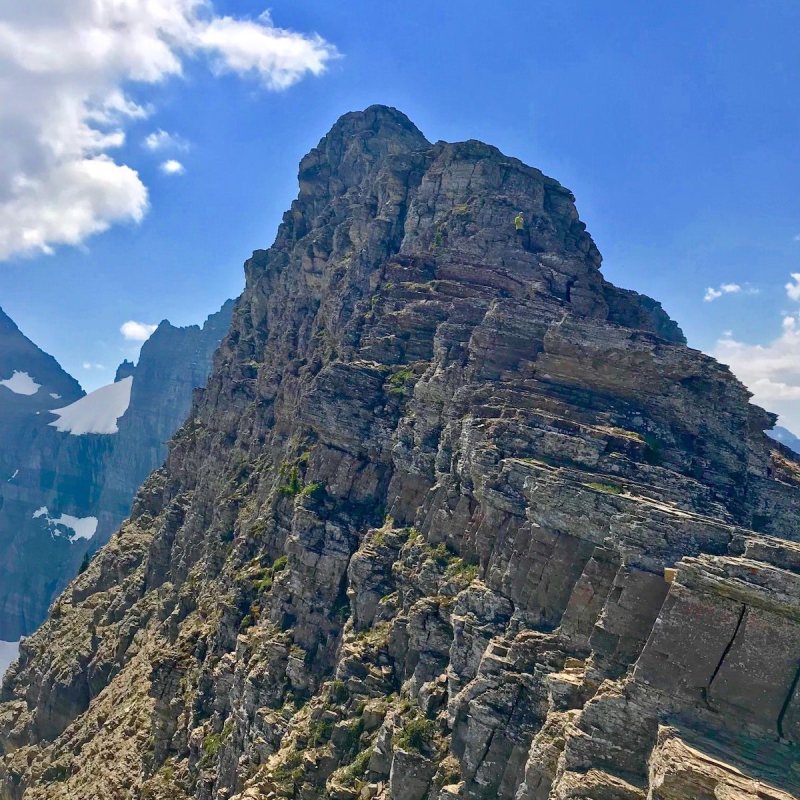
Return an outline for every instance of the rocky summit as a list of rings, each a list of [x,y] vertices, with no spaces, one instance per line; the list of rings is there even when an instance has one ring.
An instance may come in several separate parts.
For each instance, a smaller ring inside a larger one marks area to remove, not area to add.
[[[0,708],[1,800],[274,800],[278,798],[354,800],[788,800],[800,793],[800,464],[793,452],[764,435],[775,423],[725,367],[692,348],[657,302],[604,281],[599,252],[577,214],[571,193],[551,178],[479,141],[431,144],[404,115],[387,107],[344,115],[299,165],[299,191],[270,249],[256,251],[245,265],[247,283],[205,389],[171,443],[167,464],[147,478],[125,523],[58,600],[3,681]],[[526,226],[515,233],[514,216],[521,210]]]

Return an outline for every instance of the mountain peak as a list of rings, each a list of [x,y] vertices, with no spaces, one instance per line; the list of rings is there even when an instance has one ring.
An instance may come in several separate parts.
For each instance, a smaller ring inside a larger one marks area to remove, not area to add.
[[[455,278],[477,280],[494,291],[527,298],[533,292],[556,298],[579,314],[645,330],[672,341],[683,341],[683,333],[654,300],[614,287],[600,275],[601,255],[579,216],[573,194],[555,179],[479,140],[430,144],[403,112],[386,106],[371,106],[363,111],[344,114],[299,164],[299,196],[285,216],[271,255],[259,250],[246,266],[248,284],[259,281],[267,262],[277,268],[285,255],[300,249],[307,255],[300,261],[311,293],[345,290],[337,277],[340,264],[354,265],[344,282],[374,281],[375,270],[393,256],[439,265]],[[522,230],[516,230],[515,217],[522,212]],[[323,264],[333,265],[333,272],[326,272]]]
[[[19,326],[0,308],[0,381],[13,381],[0,388],[0,402],[19,408],[23,413],[27,413],[35,408],[40,410],[52,405],[53,394],[72,402],[85,394],[77,381],[63,369],[53,357],[42,350],[20,331]],[[31,388],[38,387],[29,393],[15,393],[12,386],[22,385],[21,381]],[[13,382],[15,375],[24,377]],[[10,413],[8,407],[4,413]]]
[[[125,358],[118,366],[115,374],[114,381],[116,383],[124,379],[133,375],[135,371],[135,366],[133,362]]]
[[[742,796],[785,798],[797,787],[800,705],[797,690],[800,464],[762,434],[770,420],[726,367],[681,343],[678,329],[655,302],[613,286],[600,275],[598,254],[567,188],[481,141],[430,144],[392,109],[379,108],[344,116],[301,163],[299,192],[270,249],[256,252],[205,391],[196,393],[190,419],[171,441],[167,462],[143,484],[130,519],[55,605],[45,627],[25,641],[0,694],[0,742],[14,800],[56,775],[45,789],[57,798],[112,796],[122,784],[134,796],[219,800],[287,796],[417,800],[626,797]],[[139,366],[133,392],[147,385]],[[104,769],[111,753],[119,770]]]
[[[427,140],[418,128],[406,114],[394,107],[381,104],[373,104],[360,111],[345,112],[333,125],[327,136],[332,138],[348,136],[352,136],[361,132],[368,132],[380,136],[390,136],[398,133],[409,134],[417,140],[423,146],[428,144]]]

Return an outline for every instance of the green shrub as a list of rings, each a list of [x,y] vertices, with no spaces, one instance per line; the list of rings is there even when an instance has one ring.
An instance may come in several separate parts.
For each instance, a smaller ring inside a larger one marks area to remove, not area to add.
[[[316,500],[321,499],[325,492],[324,484],[317,482],[313,482],[308,484],[307,484],[300,490],[299,495],[302,498],[309,497]]]
[[[646,462],[652,465],[660,465],[663,459],[662,446],[661,444],[654,436],[647,434],[643,438],[645,443],[644,458]]]
[[[430,555],[439,567],[447,567],[456,558],[452,552],[448,550],[448,549],[444,543],[440,543],[430,549]]]
[[[209,758],[213,758],[217,756],[223,744],[221,734],[211,734],[204,739],[202,747],[205,754]]]
[[[393,740],[395,745],[400,748],[406,750],[411,750],[422,753],[430,749],[433,743],[436,731],[435,723],[431,720],[419,717],[408,721],[399,732],[396,733]]]
[[[275,575],[285,569],[287,565],[288,559],[286,555],[282,555],[275,560],[272,565],[257,571],[251,578],[254,589],[258,592],[263,592],[269,590],[273,584]]]
[[[389,394],[396,395],[405,395],[407,389],[407,385],[413,382],[415,376],[412,370],[407,367],[402,367],[394,372],[386,381],[389,387]]]
[[[293,497],[300,493],[304,486],[302,477],[298,466],[294,465],[285,470],[282,469],[280,475],[287,481],[280,488],[280,492],[286,495]]]
[[[333,727],[332,723],[328,720],[320,720],[311,723],[309,732],[308,743],[308,748],[316,748],[329,741],[332,733]]]
[[[286,568],[288,561],[288,556],[284,554],[276,559],[272,566],[273,573],[276,574],[282,571]]]
[[[347,729],[346,727],[345,735],[342,742],[342,747],[345,752],[356,752],[359,748],[360,738],[364,730],[364,722],[362,718],[357,719],[349,722]]]
[[[332,703],[339,704],[345,703],[349,698],[349,692],[344,681],[339,680],[335,680],[331,682],[329,690],[329,698]]]
[[[355,786],[359,779],[363,778],[367,771],[371,756],[371,748],[367,748],[359,753],[355,758],[340,774],[341,781],[346,786]]]
[[[272,779],[275,783],[292,787],[301,781],[305,772],[302,761],[302,755],[298,752],[292,752],[283,763],[278,765],[272,773]]]
[[[463,585],[467,585],[473,581],[478,577],[478,566],[473,564],[469,564],[461,559],[459,559],[449,564],[446,572],[447,576],[459,580]]]

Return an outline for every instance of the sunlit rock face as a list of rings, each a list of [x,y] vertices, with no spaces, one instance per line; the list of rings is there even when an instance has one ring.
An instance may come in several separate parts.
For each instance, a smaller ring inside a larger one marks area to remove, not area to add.
[[[2,684],[0,799],[195,798],[206,800],[305,798],[428,800],[686,800],[703,797],[788,799],[798,793],[800,594],[800,465],[789,450],[765,437],[775,418],[748,403],[749,394],[724,366],[685,345],[681,332],[655,301],[609,285],[568,189],[482,142],[432,144],[394,108],[374,107],[344,116],[300,164],[298,195],[269,249],[257,251],[245,266],[247,284],[205,390],[196,394],[190,417],[173,438],[166,465],[146,479],[127,521],[55,603],[41,631],[21,644],[21,658]],[[521,210],[526,228],[517,235],[513,220]]]
[[[117,372],[117,381],[88,394],[49,356],[27,339],[4,313],[0,312],[0,641],[16,642],[21,636],[30,634],[44,620],[50,603],[78,571],[81,563],[101,546],[129,512],[134,493],[148,473],[164,461],[167,441],[188,415],[194,388],[204,385],[214,352],[230,323],[231,302],[200,327],[176,328],[164,321],[143,347],[137,368],[126,361]]]

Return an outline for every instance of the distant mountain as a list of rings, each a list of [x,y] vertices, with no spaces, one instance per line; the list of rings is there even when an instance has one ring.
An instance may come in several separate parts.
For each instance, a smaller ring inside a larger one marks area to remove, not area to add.
[[[82,561],[100,547],[128,514],[133,495],[145,476],[166,459],[166,443],[188,414],[194,389],[204,385],[214,352],[230,324],[233,301],[229,301],[202,326],[175,327],[165,320],[143,346],[137,366],[125,360],[118,369],[115,382],[87,394],[56,362],[22,334],[10,318],[0,310],[0,672],[15,640],[32,632],[43,619],[53,598],[78,571]]]
[[[194,390],[204,386],[211,367],[214,352],[230,326],[234,301],[230,300],[202,326],[176,327],[164,320],[142,347],[140,358],[131,377],[124,378],[119,382],[132,381],[129,392],[130,401],[126,411],[118,420],[117,445],[108,456],[104,478],[104,488],[100,502],[100,538],[95,548],[101,545],[129,513],[133,495],[153,468],[162,464],[167,456],[167,443],[190,411]],[[117,376],[127,373],[122,364]]]
[[[770,437],[788,447],[796,453],[800,454],[800,438],[784,427],[780,426],[776,426],[773,430],[766,432]]]

